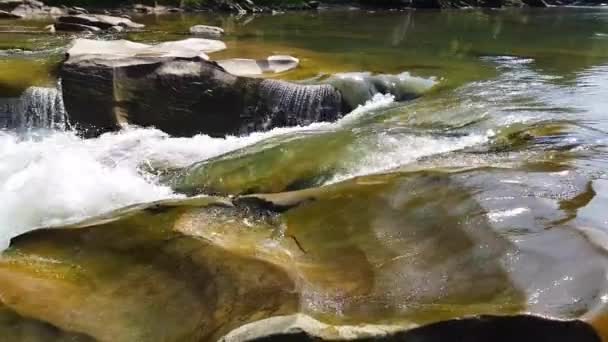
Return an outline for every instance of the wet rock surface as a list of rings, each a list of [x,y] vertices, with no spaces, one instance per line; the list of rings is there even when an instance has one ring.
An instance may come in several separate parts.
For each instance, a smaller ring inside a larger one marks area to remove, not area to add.
[[[343,114],[341,97],[338,91],[330,85],[301,85],[280,81],[239,77],[229,73],[216,63],[207,61],[206,52],[213,52],[226,45],[218,41],[192,38],[184,41],[162,43],[154,46],[124,41],[104,42],[79,39],[68,52],[68,58],[60,69],[66,109],[73,123],[92,134],[117,129],[125,123],[157,127],[173,135],[186,136],[203,133],[215,136],[222,136],[269,129],[273,127],[306,124],[318,121],[333,121]]]
[[[602,264],[603,256],[586,240],[566,232],[541,233],[534,241],[512,241],[493,228],[469,187],[484,177],[422,172],[368,176],[329,186],[288,193],[251,196],[234,200],[210,197],[199,197],[131,206],[69,226],[34,231],[14,239],[0,258],[0,297],[7,308],[62,330],[102,340],[129,341],[134,339],[204,341],[315,341],[324,340],[389,341],[599,341],[597,325],[604,314],[597,297],[604,289],[583,284],[601,284],[596,281],[605,276]],[[543,246],[558,239],[564,250],[577,251],[575,255],[558,256]],[[572,282],[562,282],[565,274],[572,276]],[[574,304],[564,294],[581,299]],[[523,312],[546,317],[520,316]],[[427,211],[443,213],[431,217]]]
[[[129,19],[125,18],[99,14],[75,14],[73,15],[62,16],[58,18],[55,25],[58,30],[65,30],[69,31],[78,30],[78,28],[86,28],[95,32],[102,30],[109,30],[115,27],[119,27],[125,29],[142,29],[145,25],[133,22]]]

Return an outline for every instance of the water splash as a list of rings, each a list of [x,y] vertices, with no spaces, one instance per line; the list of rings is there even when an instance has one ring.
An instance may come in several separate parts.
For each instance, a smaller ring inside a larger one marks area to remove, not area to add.
[[[20,130],[29,130],[37,128],[57,129],[62,130],[66,129],[67,125],[67,116],[63,101],[60,85],[56,88],[38,87],[34,86],[26,89],[20,97],[0,100],[0,128],[8,128]]]
[[[402,101],[412,99],[421,95],[436,85],[438,81],[435,77],[425,78],[413,76],[409,72],[404,72],[396,75],[382,74],[375,75],[369,72],[354,72],[352,73],[341,73],[333,76],[325,81],[338,89],[339,89],[345,101],[351,108],[355,108],[360,105],[371,99],[377,94],[391,94],[398,101]]]
[[[137,163],[127,158],[112,147],[118,138],[109,139],[82,140],[71,132],[51,131],[42,131],[25,135],[6,131],[0,131],[0,208],[0,250],[7,246],[10,238],[26,232],[36,227],[62,224],[98,214],[130,204],[155,200],[174,196],[170,189],[158,184],[153,175],[140,172]]]
[[[246,136],[228,136],[224,138],[215,138],[205,135],[199,135],[189,138],[174,138],[159,130],[151,128],[127,127],[119,132],[108,133],[93,139],[82,139],[71,131],[31,129],[25,132],[0,131],[0,204],[0,251],[7,246],[11,238],[17,236],[37,227],[60,225],[79,220],[128,205],[179,196],[168,187],[160,184],[156,171],[163,168],[179,168],[276,137],[300,132],[321,131],[336,129],[371,111],[387,106],[394,101],[390,97],[380,95],[336,123],[320,122],[305,126],[277,128],[263,132],[256,132]]]

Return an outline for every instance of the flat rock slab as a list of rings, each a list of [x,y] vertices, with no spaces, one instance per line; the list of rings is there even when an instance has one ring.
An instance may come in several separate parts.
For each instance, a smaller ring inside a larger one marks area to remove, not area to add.
[[[190,28],[190,33],[194,35],[207,37],[208,38],[217,38],[221,37],[224,33],[223,29],[219,27],[203,25],[195,25]]]
[[[99,15],[80,14],[76,15],[71,15],[63,16],[59,17],[57,23],[63,23],[76,24],[97,27],[103,30],[107,30],[113,27],[118,26],[130,29],[140,29],[146,26],[145,25],[133,22],[129,19],[120,17],[115,17],[107,15]]]
[[[108,62],[111,61],[123,60],[127,58],[146,58],[152,61],[156,59],[171,58],[179,57],[182,58],[201,58],[208,61],[207,53],[215,52],[225,49],[226,45],[222,41],[194,38],[184,40],[151,45],[122,40],[107,41],[84,39],[77,39],[67,53],[69,57],[66,63],[77,63],[88,60],[104,61]]]
[[[216,62],[230,73],[239,76],[252,76],[261,75],[267,73],[282,73],[297,68],[299,61],[297,58],[289,56],[271,56],[263,60],[243,59],[238,58],[218,61]]]

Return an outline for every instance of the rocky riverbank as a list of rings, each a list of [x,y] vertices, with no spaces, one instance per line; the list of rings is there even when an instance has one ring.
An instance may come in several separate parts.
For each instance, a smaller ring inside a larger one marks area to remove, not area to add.
[[[297,10],[315,10],[340,6],[348,6],[352,8],[373,9],[444,9],[477,8],[528,7],[542,7],[572,5],[601,5],[601,0],[379,0],[329,0],[325,1],[307,0],[168,0],[151,3],[139,3],[130,1],[114,0],[100,0],[96,2],[77,0],[50,0],[47,5],[37,0],[1,0],[0,5],[0,19],[5,18],[10,19],[28,17],[34,15],[46,15],[85,14],[88,9],[91,13],[104,14],[120,14],[125,15],[131,13],[157,14],[187,11],[207,11],[230,12],[239,14],[271,12]]]

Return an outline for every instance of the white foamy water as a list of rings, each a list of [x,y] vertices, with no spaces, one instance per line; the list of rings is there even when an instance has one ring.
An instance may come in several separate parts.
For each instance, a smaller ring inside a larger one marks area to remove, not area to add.
[[[492,131],[485,134],[473,134],[461,137],[440,137],[401,135],[390,135],[386,133],[382,133],[366,144],[366,149],[370,150],[363,159],[359,160],[348,167],[346,172],[339,173],[327,183],[333,183],[354,177],[383,172],[395,169],[424,157],[460,150],[465,148],[482,144],[487,142],[492,135]]]
[[[79,220],[132,204],[179,196],[168,187],[160,184],[156,175],[147,172],[148,166],[174,168],[187,166],[195,162],[208,159],[276,136],[303,131],[332,129],[341,125],[372,110],[381,108],[394,102],[390,96],[380,95],[358,108],[350,115],[335,123],[317,123],[304,127],[279,128],[242,137],[213,138],[206,135],[199,135],[189,138],[174,138],[156,129],[131,127],[117,133],[105,134],[97,138],[85,140],[78,137],[73,132],[42,130],[35,132],[30,131],[26,136],[10,131],[0,131],[0,222],[0,249],[6,248],[11,238],[38,227],[61,225]]]

